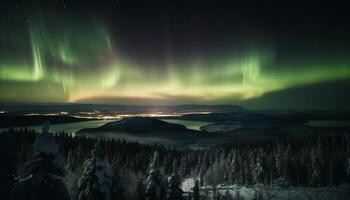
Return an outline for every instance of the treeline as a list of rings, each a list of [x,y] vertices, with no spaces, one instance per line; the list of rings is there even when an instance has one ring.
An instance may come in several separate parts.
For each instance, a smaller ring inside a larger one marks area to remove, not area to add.
[[[302,185],[315,186],[334,185],[349,181],[350,171],[350,134],[336,131],[325,131],[311,136],[296,138],[286,138],[261,144],[228,146],[205,149],[181,149],[169,148],[155,144],[140,144],[136,142],[128,142],[124,140],[102,140],[100,144],[104,155],[104,159],[109,166],[112,175],[116,177],[121,184],[126,195],[136,195],[139,189],[145,186],[145,180],[149,172],[150,162],[155,151],[159,152],[160,168],[163,174],[170,176],[175,168],[182,179],[189,177],[197,178],[201,185],[236,184],[251,184],[260,183],[282,185],[291,185],[298,186]],[[91,151],[96,143],[96,139],[81,137],[76,137],[63,133],[57,133],[55,137],[65,161],[66,168],[69,172],[66,182],[71,191],[75,191],[74,184],[81,175],[83,162],[91,156]],[[2,142],[0,156],[7,160],[5,168],[15,176],[16,167],[19,163],[33,159],[33,145],[36,133],[28,129],[16,130],[11,129],[0,134],[0,138]]]

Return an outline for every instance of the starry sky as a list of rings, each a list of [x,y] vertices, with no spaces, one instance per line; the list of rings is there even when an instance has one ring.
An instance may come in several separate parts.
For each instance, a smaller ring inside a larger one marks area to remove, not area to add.
[[[257,109],[350,109],[350,37],[350,29],[346,6],[332,2],[325,3],[276,1],[238,1],[232,2],[201,0],[202,1],[122,0],[80,1],[76,0],[5,0],[1,4],[0,62],[0,102],[29,103],[77,103],[158,105],[191,104],[235,104]]]

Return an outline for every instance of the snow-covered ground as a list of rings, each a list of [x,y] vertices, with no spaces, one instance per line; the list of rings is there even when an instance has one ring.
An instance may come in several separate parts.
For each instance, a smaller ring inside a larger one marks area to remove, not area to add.
[[[315,188],[313,187],[281,187],[265,185],[261,184],[256,185],[249,186],[235,185],[218,185],[216,188],[217,194],[226,197],[223,199],[234,200],[238,199],[241,200],[257,200],[261,199],[272,200],[350,200],[350,184],[343,184],[338,186],[320,187]],[[214,195],[213,194],[214,188],[211,186],[200,187],[201,192],[201,196],[208,197],[204,199],[212,199]],[[190,192],[193,187],[195,183],[195,178],[187,178],[182,183],[182,189],[186,192]]]
[[[183,180],[181,184],[181,189],[185,192],[191,192],[193,187],[194,187],[195,183],[195,180],[197,179],[192,178],[188,178],[184,180]]]

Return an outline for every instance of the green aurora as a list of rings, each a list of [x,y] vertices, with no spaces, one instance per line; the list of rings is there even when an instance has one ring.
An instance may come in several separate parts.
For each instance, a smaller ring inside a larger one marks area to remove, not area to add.
[[[161,55],[163,62],[143,62],[124,55],[118,45],[118,35],[110,33],[108,27],[100,20],[96,20],[87,22],[73,18],[66,20],[56,16],[42,17],[39,12],[32,16],[21,30],[6,38],[2,33],[1,41],[2,49],[11,49],[11,53],[3,53],[0,58],[0,101],[5,102],[50,103],[85,102],[102,103],[109,98],[113,103],[158,104],[184,104],[189,103],[212,104],[237,103],[260,97],[268,93],[306,85],[346,79],[350,79],[350,59],[345,56],[298,58],[293,62],[281,59],[272,41],[267,45],[253,45],[231,51],[210,56],[193,55],[183,58],[170,53],[165,56]]]

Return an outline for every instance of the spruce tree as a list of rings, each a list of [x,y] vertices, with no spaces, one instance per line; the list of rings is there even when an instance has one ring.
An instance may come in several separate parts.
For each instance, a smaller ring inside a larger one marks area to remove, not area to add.
[[[316,186],[320,185],[321,173],[319,157],[318,152],[314,147],[311,152],[310,158],[311,156],[311,161],[309,167],[309,184],[315,186]]]
[[[98,200],[112,200],[112,182],[110,178],[106,172],[106,168],[103,155],[101,144],[99,141],[91,152],[91,158],[87,159],[84,163],[84,170],[78,184],[81,191],[79,195],[79,200],[91,199]],[[118,198],[119,196],[117,193],[116,195]]]
[[[147,179],[147,183],[146,192],[147,200],[165,200],[167,195],[167,184],[165,178],[160,172],[160,168],[159,153],[155,150],[153,157],[149,172],[149,175]]]
[[[181,182],[180,179],[179,175],[176,173],[170,177],[169,186],[169,195],[168,200],[183,200],[183,192],[181,188],[180,187]]]
[[[263,155],[262,154],[262,150],[260,149],[256,158],[254,169],[254,182],[257,183],[261,183],[263,179],[264,173],[263,165],[262,160]]]
[[[42,129],[42,133],[37,135],[33,146],[35,154],[34,159],[19,165],[18,180],[13,190],[13,195],[12,199],[17,200],[44,200],[48,199],[55,200],[69,200],[70,198],[66,187],[59,178],[65,176],[66,172],[64,168],[64,162],[62,156],[60,155],[58,145],[52,135],[48,133],[50,124],[49,122],[45,122]]]
[[[196,179],[194,187],[192,188],[193,194],[193,200],[199,200],[200,196],[199,189],[199,181],[197,180]]]

